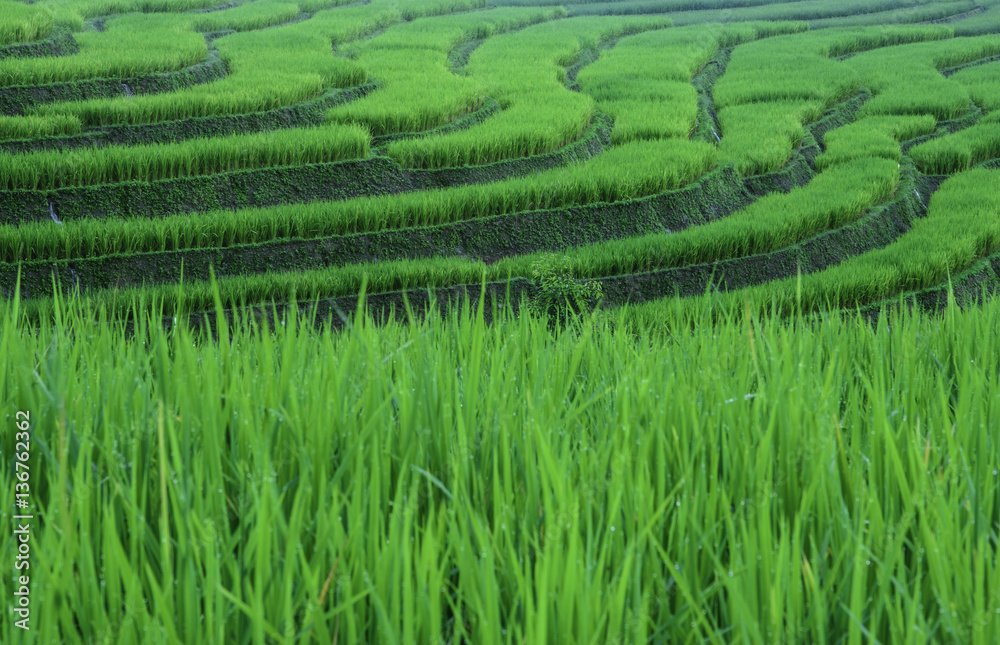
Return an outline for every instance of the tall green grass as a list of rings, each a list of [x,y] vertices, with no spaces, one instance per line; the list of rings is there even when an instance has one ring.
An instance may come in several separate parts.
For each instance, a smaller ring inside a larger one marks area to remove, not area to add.
[[[877,57],[883,48],[908,43],[949,38],[953,32],[946,26],[891,26],[825,30],[782,36],[745,44],[735,49],[725,75],[715,84],[714,97],[718,107],[762,101],[797,100],[819,100],[829,105],[851,94],[866,80],[854,68],[851,61],[843,62],[831,60],[836,57],[872,50],[871,56]]]
[[[210,32],[231,29],[238,31],[253,30],[286,22],[293,19],[299,15],[301,11],[298,3],[287,0],[257,0],[244,4],[238,5],[230,9],[205,13],[191,17],[190,25],[195,31]],[[331,0],[328,4],[332,6],[345,3]]]
[[[75,31],[83,30],[86,20],[102,16],[133,13],[159,13],[176,12],[209,8],[224,4],[223,0],[38,0],[37,5],[52,11],[57,23],[71,27]]]
[[[474,311],[378,327],[361,318],[345,332],[313,331],[307,320],[289,318],[272,332],[245,321],[222,328],[215,342],[180,326],[169,333],[140,313],[133,336],[95,310],[63,303],[56,323],[33,324],[10,302],[0,313],[0,394],[12,410],[31,411],[32,631],[18,633],[8,619],[0,627],[5,642],[325,643],[338,642],[612,643],[617,642],[727,643],[952,642],[987,645],[1000,638],[1000,577],[993,528],[1000,519],[997,489],[1000,450],[991,433],[1000,401],[997,335],[1000,301],[940,316],[896,314],[873,325],[850,315],[783,323],[751,303],[721,311],[712,305],[676,308],[650,325],[618,315],[561,331],[527,315],[486,325]],[[0,533],[0,549],[15,549],[14,533]],[[13,480],[12,459],[3,459],[0,476]],[[14,451],[13,431],[1,440],[5,455]],[[12,577],[2,576],[0,592],[12,596]],[[14,488],[7,486],[0,501],[12,507]]]
[[[985,111],[990,112],[1000,109],[1000,63],[987,63],[981,65],[977,65],[960,70],[948,78],[952,81],[959,83],[966,87],[972,100]]]
[[[0,154],[0,188],[34,190],[131,181],[150,181],[264,167],[327,162],[365,157],[369,153],[370,135],[361,128],[354,126],[326,126],[318,128],[289,129],[268,133],[194,139],[178,143],[36,152],[24,154]]]
[[[778,170],[790,159],[795,148],[799,146],[805,134],[804,124],[818,119],[823,113],[823,104],[815,101],[779,101],[730,106],[719,111],[718,116],[722,139],[719,145],[720,161],[731,163],[744,175],[762,174]]]
[[[576,78],[582,90],[596,99],[599,110],[615,118],[612,142],[665,137],[688,137],[694,128],[697,117],[697,93],[689,80],[714,56],[725,29],[720,27],[710,28],[693,28],[661,30],[624,38],[592,64],[584,68]]]
[[[669,12],[678,25],[735,21],[809,21],[862,15],[895,9],[903,9],[935,4],[941,0],[839,0],[832,2],[825,0],[803,0],[797,1],[721,3],[709,2],[679,2],[675,0],[628,0],[620,2],[598,2],[571,6],[571,15],[622,14],[643,14]],[[685,10],[674,9],[680,4],[688,5]]]

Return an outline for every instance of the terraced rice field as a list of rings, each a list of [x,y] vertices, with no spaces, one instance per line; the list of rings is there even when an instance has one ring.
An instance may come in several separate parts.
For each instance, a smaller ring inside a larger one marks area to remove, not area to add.
[[[0,394],[7,425],[0,437],[2,643],[1000,643],[1000,361],[996,360],[1000,277],[1000,0],[234,0],[0,0]]]

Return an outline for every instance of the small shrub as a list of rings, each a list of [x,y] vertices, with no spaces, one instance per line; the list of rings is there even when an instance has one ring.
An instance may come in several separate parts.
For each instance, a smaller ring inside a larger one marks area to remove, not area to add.
[[[584,281],[574,279],[568,259],[564,256],[548,255],[533,263],[532,272],[535,289],[531,299],[531,306],[534,311],[543,315],[551,316],[560,321],[565,321],[570,314],[577,315],[583,312],[593,310],[603,297],[602,285],[595,280]]]

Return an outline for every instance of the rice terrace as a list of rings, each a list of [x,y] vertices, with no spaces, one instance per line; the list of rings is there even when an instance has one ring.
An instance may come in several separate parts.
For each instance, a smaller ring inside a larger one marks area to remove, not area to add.
[[[995,644],[1000,642],[1000,310],[1000,37],[1000,0],[0,0],[0,552],[0,642],[15,644],[255,644]]]

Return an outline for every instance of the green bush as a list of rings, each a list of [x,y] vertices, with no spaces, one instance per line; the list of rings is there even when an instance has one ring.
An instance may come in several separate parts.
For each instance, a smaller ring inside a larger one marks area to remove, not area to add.
[[[595,280],[583,281],[574,279],[569,261],[565,256],[548,255],[542,257],[533,264],[532,273],[535,288],[530,301],[532,309],[541,314],[555,317],[557,320],[564,321],[570,316],[593,310],[602,299],[603,293],[602,285]]]

